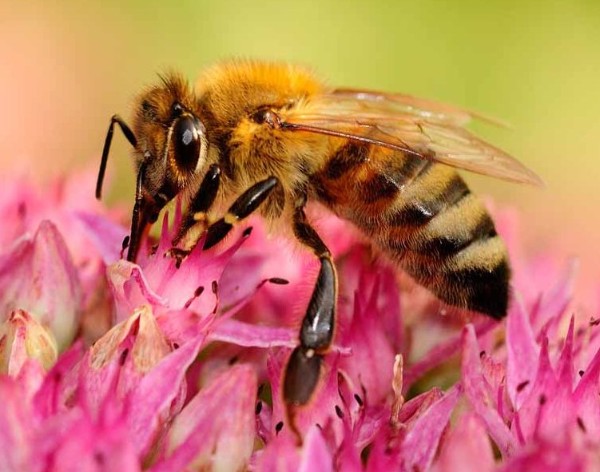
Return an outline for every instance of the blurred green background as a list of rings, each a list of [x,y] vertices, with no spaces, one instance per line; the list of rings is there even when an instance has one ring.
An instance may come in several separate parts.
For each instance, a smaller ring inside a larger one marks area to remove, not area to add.
[[[443,2],[438,0],[369,2],[314,0],[292,1],[189,1],[171,2],[151,1],[57,2],[1,2],[0,7],[0,155],[3,174],[13,169],[43,177],[60,173],[69,168],[96,165],[110,116],[116,111],[128,117],[131,98],[160,71],[176,67],[193,79],[204,66],[222,58],[238,56],[286,60],[310,65],[332,84],[404,92],[464,106],[511,122],[510,130],[475,124],[474,129],[536,170],[548,184],[546,189],[533,189],[477,177],[467,177],[476,189],[493,197],[497,202],[521,208],[526,244],[534,251],[549,246],[560,249],[560,256],[584,254],[584,272],[598,276],[600,257],[597,245],[600,234],[598,178],[600,174],[600,1],[481,1]],[[111,199],[132,198],[133,179],[127,146],[118,136],[109,168],[112,184]]]

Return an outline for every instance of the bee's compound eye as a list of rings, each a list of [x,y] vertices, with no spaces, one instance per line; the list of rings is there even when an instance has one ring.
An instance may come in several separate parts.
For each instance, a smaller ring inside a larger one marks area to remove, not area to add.
[[[200,153],[201,139],[201,130],[199,121],[195,117],[189,116],[184,116],[178,120],[173,131],[174,146],[175,158],[179,166],[190,172],[194,170],[198,162]]]

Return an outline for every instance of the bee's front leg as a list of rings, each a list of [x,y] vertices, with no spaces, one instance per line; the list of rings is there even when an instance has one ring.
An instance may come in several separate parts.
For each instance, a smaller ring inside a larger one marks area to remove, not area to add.
[[[137,140],[132,130],[120,116],[116,114],[112,116],[106,136],[102,154],[101,162],[98,173],[95,194],[97,199],[101,199],[103,182],[109,153],[113,136],[115,124],[118,124],[124,135],[134,149],[137,147]]]
[[[300,440],[300,436],[294,424],[294,409],[298,406],[305,405],[312,397],[320,376],[322,362],[324,355],[331,346],[334,334],[337,293],[337,275],[330,251],[306,219],[303,207],[299,207],[294,213],[294,234],[303,244],[309,247],[320,260],[320,271],[300,331],[300,344],[292,353],[285,372],[283,393],[285,402],[287,406],[288,420],[292,428]]]
[[[216,198],[220,184],[221,168],[217,165],[213,163],[209,168],[200,186],[190,202],[179,229],[172,243],[174,247],[171,251],[174,254],[182,254],[187,253],[196,245],[200,233],[193,235],[191,230],[199,225],[208,223],[207,218],[207,213],[213,204]],[[175,249],[182,240],[186,240],[184,249]]]

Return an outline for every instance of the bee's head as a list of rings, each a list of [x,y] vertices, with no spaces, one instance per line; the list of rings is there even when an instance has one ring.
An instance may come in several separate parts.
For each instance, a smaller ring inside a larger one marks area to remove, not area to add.
[[[206,163],[207,145],[205,127],[196,114],[197,106],[196,98],[186,81],[178,75],[170,74],[161,78],[162,83],[143,92],[138,98],[134,117],[133,132],[137,138],[136,155],[138,171],[144,171],[143,188],[148,197],[152,197],[161,208],[189,184],[196,174],[202,172]]]
[[[204,126],[197,114],[198,105],[194,94],[185,80],[176,74],[169,74],[161,78],[162,82],[140,94],[135,105],[132,130],[117,115],[113,117],[106,140],[99,173],[96,194],[99,198],[114,125],[117,123],[133,146],[137,169],[136,200],[133,213],[128,255],[128,260],[135,260],[142,235],[149,225],[156,221],[161,210],[167,203],[188,186],[197,174],[203,173],[206,162],[207,142]]]

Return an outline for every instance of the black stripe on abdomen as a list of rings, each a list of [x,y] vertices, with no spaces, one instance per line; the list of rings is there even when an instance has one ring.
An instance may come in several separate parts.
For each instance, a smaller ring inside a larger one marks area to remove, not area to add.
[[[396,226],[417,227],[426,224],[443,210],[459,203],[465,197],[470,194],[470,191],[464,182],[458,175],[454,175],[448,182],[440,194],[431,199],[411,202],[398,209],[388,216],[387,221],[391,226]]]
[[[434,254],[439,257],[445,258],[453,255],[463,250],[473,243],[479,241],[489,239],[497,235],[493,221],[487,213],[482,213],[479,217],[478,221],[472,228],[467,231],[463,231],[458,234],[451,233],[426,239],[422,243],[417,245],[414,249],[419,252],[427,254]]]
[[[471,242],[463,249],[447,257],[441,257],[433,253],[428,254],[401,247],[399,241],[394,245],[390,243],[383,245],[392,251],[392,258],[420,284],[432,292],[437,298],[450,305],[484,314],[499,319],[506,315],[509,299],[509,291],[510,269],[508,259],[505,253],[494,253],[501,244],[498,237],[494,237]],[[494,258],[496,262],[490,262],[490,257]]]
[[[357,189],[363,203],[372,204],[382,200],[390,200],[395,198],[403,191],[401,190],[427,173],[433,164],[430,160],[415,157],[411,155],[405,155],[404,160],[399,162],[399,165],[394,162],[394,166],[389,164],[383,169],[378,171],[369,179],[359,184]]]
[[[508,310],[510,270],[508,261],[505,257],[492,269],[474,266],[444,273],[445,284],[449,285],[443,296],[437,295],[448,303],[465,307],[470,310],[486,314],[494,318],[499,319],[505,316]]]
[[[349,140],[337,150],[333,156],[329,160],[323,171],[323,177],[329,180],[336,180],[342,177],[349,172],[367,161],[370,151],[370,144],[362,143]]]

